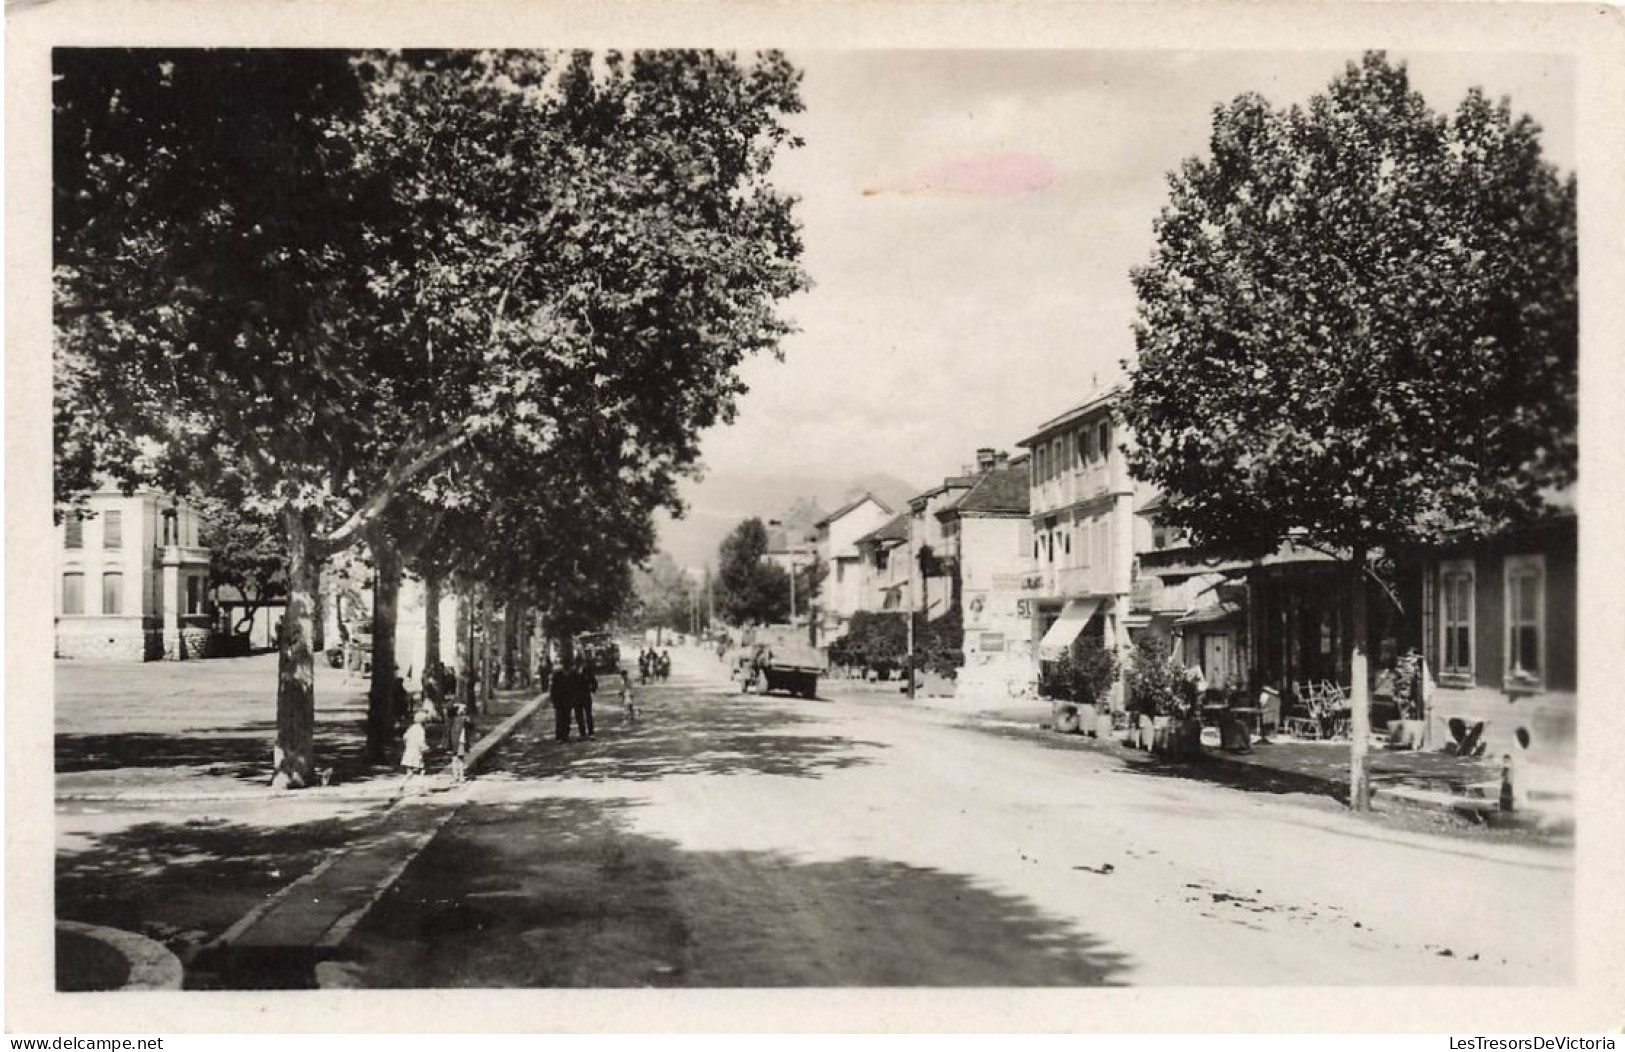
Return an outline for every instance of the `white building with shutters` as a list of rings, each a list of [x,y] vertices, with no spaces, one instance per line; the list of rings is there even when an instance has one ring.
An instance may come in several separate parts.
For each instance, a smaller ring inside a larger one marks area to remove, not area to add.
[[[1113,387],[1049,421],[1018,444],[1029,450],[1029,508],[1035,588],[1025,603],[1039,662],[1060,660],[1085,639],[1126,654],[1129,641],[1130,604],[1135,532],[1134,491],[1123,450],[1126,440],[1113,415],[1123,390]],[[1123,705],[1121,680],[1111,689],[1114,708]]]
[[[176,660],[203,656],[211,625],[208,595],[210,554],[199,542],[200,523],[196,512],[183,502],[151,490],[126,495],[115,489],[92,494],[84,506],[57,525],[55,589],[56,655],[61,658],[135,662],[165,658]]]

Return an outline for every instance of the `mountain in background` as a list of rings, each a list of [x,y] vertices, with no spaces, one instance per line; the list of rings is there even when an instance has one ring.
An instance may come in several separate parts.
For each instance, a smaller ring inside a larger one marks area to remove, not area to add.
[[[718,473],[682,486],[682,495],[689,512],[680,520],[661,515],[656,519],[661,549],[671,555],[680,566],[697,568],[716,563],[718,545],[740,522],[754,516],[763,520],[780,519],[811,532],[814,523],[867,491],[895,511],[906,509],[908,500],[922,489],[891,475],[874,473],[846,480],[806,475],[751,475]]]

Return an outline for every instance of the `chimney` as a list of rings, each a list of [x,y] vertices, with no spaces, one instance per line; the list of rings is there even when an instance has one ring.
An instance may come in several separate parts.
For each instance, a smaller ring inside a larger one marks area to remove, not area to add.
[[[985,473],[993,469],[997,461],[994,449],[988,447],[978,448],[976,453],[977,469],[978,473]]]

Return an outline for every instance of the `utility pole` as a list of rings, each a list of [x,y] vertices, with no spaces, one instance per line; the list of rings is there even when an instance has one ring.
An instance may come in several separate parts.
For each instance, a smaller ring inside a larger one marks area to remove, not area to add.
[[[816,606],[813,598],[816,593],[816,584],[818,564],[818,553],[815,547],[812,552],[813,558],[809,574],[809,592],[807,604],[809,628],[808,637],[810,646],[816,648],[818,644],[817,635],[817,621]]]
[[[907,614],[906,672],[907,679],[907,695],[910,700],[915,699],[915,681],[914,666],[915,634],[914,625],[915,613],[912,592],[910,592]]]

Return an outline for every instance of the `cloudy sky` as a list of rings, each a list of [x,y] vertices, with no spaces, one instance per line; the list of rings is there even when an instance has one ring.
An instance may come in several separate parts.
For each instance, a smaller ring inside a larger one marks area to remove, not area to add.
[[[750,362],[738,422],[707,435],[703,457],[710,473],[802,473],[842,477],[883,471],[924,487],[958,470],[981,444],[1006,447],[1121,374],[1119,362],[1132,352],[1130,267],[1146,260],[1168,170],[1204,149],[1213,107],[1245,91],[1259,91],[1277,105],[1303,101],[1326,86],[1356,54],[1035,51],[851,51],[792,53],[804,72],[805,113],[797,121],[808,146],[785,157],[780,183],[802,196],[807,267],[817,287],[788,306],[802,330],[786,346],[786,360]],[[1542,124],[1548,156],[1566,170],[1574,169],[1574,75],[1568,60],[1558,57],[1395,53],[1435,110],[1452,109],[1471,84],[1511,101]],[[692,491],[697,511],[704,504],[702,486]]]

